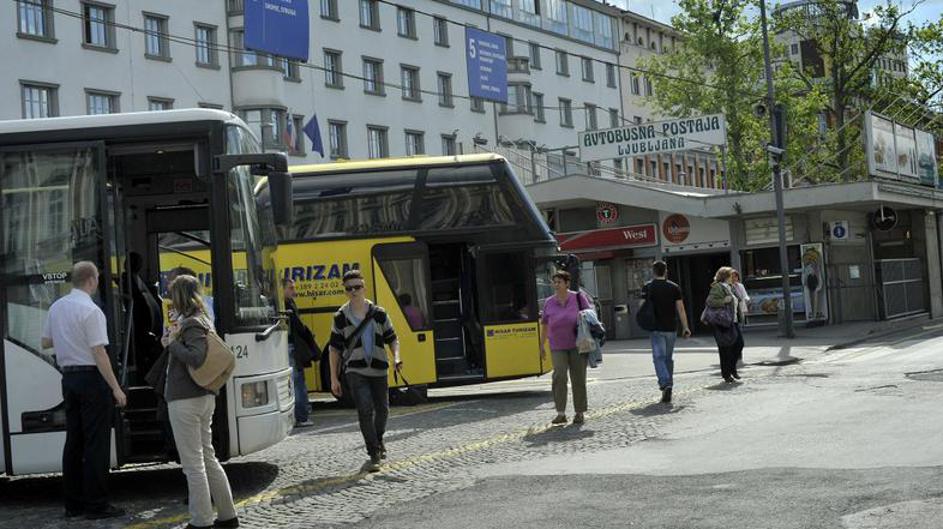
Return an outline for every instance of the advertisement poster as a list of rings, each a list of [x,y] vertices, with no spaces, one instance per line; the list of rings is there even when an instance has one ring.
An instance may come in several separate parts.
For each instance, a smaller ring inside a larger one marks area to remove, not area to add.
[[[924,131],[916,130],[916,157],[917,175],[921,184],[932,186],[937,185],[938,177],[938,168],[936,156],[935,144],[933,135]]]
[[[898,165],[895,148],[894,125],[892,121],[873,114],[868,114],[866,126],[869,138],[868,152],[870,172],[873,176],[897,177]]]
[[[897,162],[898,170],[902,180],[916,180],[917,175],[916,160],[916,147],[915,132],[913,128],[907,127],[899,124],[895,124],[895,131]]]
[[[828,321],[828,305],[827,286],[823,247],[821,243],[800,244],[800,256],[802,267],[802,281],[806,321]]]

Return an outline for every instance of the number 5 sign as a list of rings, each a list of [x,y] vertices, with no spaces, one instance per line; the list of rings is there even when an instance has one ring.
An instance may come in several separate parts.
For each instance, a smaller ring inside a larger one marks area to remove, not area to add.
[[[469,27],[466,31],[466,58],[468,78],[469,94],[474,97],[503,103],[507,103],[507,71],[506,42],[504,37],[478,29]]]

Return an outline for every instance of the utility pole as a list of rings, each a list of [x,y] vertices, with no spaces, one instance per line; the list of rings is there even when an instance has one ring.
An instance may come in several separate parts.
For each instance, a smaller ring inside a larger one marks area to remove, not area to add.
[[[782,336],[789,338],[794,338],[792,303],[790,277],[786,240],[781,162],[785,150],[784,125],[785,116],[781,109],[777,109],[775,102],[775,93],[771,60],[769,39],[767,25],[766,0],[759,0],[767,90],[767,111],[769,115],[772,142],[768,149],[770,157],[773,163],[773,175],[775,199],[777,214],[780,264],[782,277],[783,299],[782,307],[784,311],[781,332]]]

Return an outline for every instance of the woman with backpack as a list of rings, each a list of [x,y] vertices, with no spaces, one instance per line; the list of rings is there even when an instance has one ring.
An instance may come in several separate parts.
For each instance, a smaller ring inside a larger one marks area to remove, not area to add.
[[[573,420],[573,424],[582,424],[587,406],[586,376],[587,370],[587,356],[580,353],[576,346],[577,326],[581,310],[594,307],[582,292],[570,291],[571,275],[564,271],[559,271],[552,276],[554,294],[545,300],[541,318],[541,331],[540,352],[541,358],[545,360],[545,342],[549,342],[553,367],[552,388],[557,415],[551,422],[556,425],[566,423],[567,419],[565,414],[568,388],[568,375],[572,388],[575,414]]]
[[[728,267],[722,267],[717,270],[706,301],[709,310],[721,310],[730,312],[730,326],[713,325],[715,340],[718,346],[722,376],[727,383],[732,383],[741,378],[737,371],[737,361],[741,357],[744,343],[740,326],[742,322],[742,317],[739,305],[741,302],[733,287],[735,269]]]
[[[215,328],[207,313],[197,278],[189,275],[179,275],[169,287],[172,307],[176,317],[170,333],[161,340],[168,353],[166,384],[164,391],[174,438],[188,486],[189,509],[191,520],[186,527],[192,529],[217,527],[234,528],[239,526],[228,478],[216,457],[212,442],[211,424],[216,404],[216,394],[195,383],[187,367],[199,368],[207,358],[207,334]],[[219,517],[214,520],[214,504]]]

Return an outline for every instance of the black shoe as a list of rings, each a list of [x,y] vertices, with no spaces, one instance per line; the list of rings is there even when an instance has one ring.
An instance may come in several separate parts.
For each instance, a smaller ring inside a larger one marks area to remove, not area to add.
[[[732,378],[737,379],[735,380],[740,380],[741,378],[739,374],[735,372],[731,374]]]
[[[385,444],[381,441],[380,440],[378,447],[378,451],[380,459],[383,460],[387,459],[387,451],[385,447]]]
[[[380,456],[378,452],[371,454],[370,458],[370,462],[367,467],[368,472],[374,473],[380,471],[381,467],[381,460]]]
[[[127,515],[124,509],[108,504],[103,508],[92,510],[87,510],[85,514],[85,518],[91,520],[105,519],[119,517]]]
[[[215,520],[213,527],[216,528],[222,528],[231,529],[239,527],[239,521],[237,516],[233,518],[228,520]]]
[[[661,402],[664,403],[670,403],[672,398],[672,387],[668,387],[662,390],[662,397]]]
[[[723,378],[726,383],[733,383],[734,381],[733,377],[729,375],[724,375]]]

